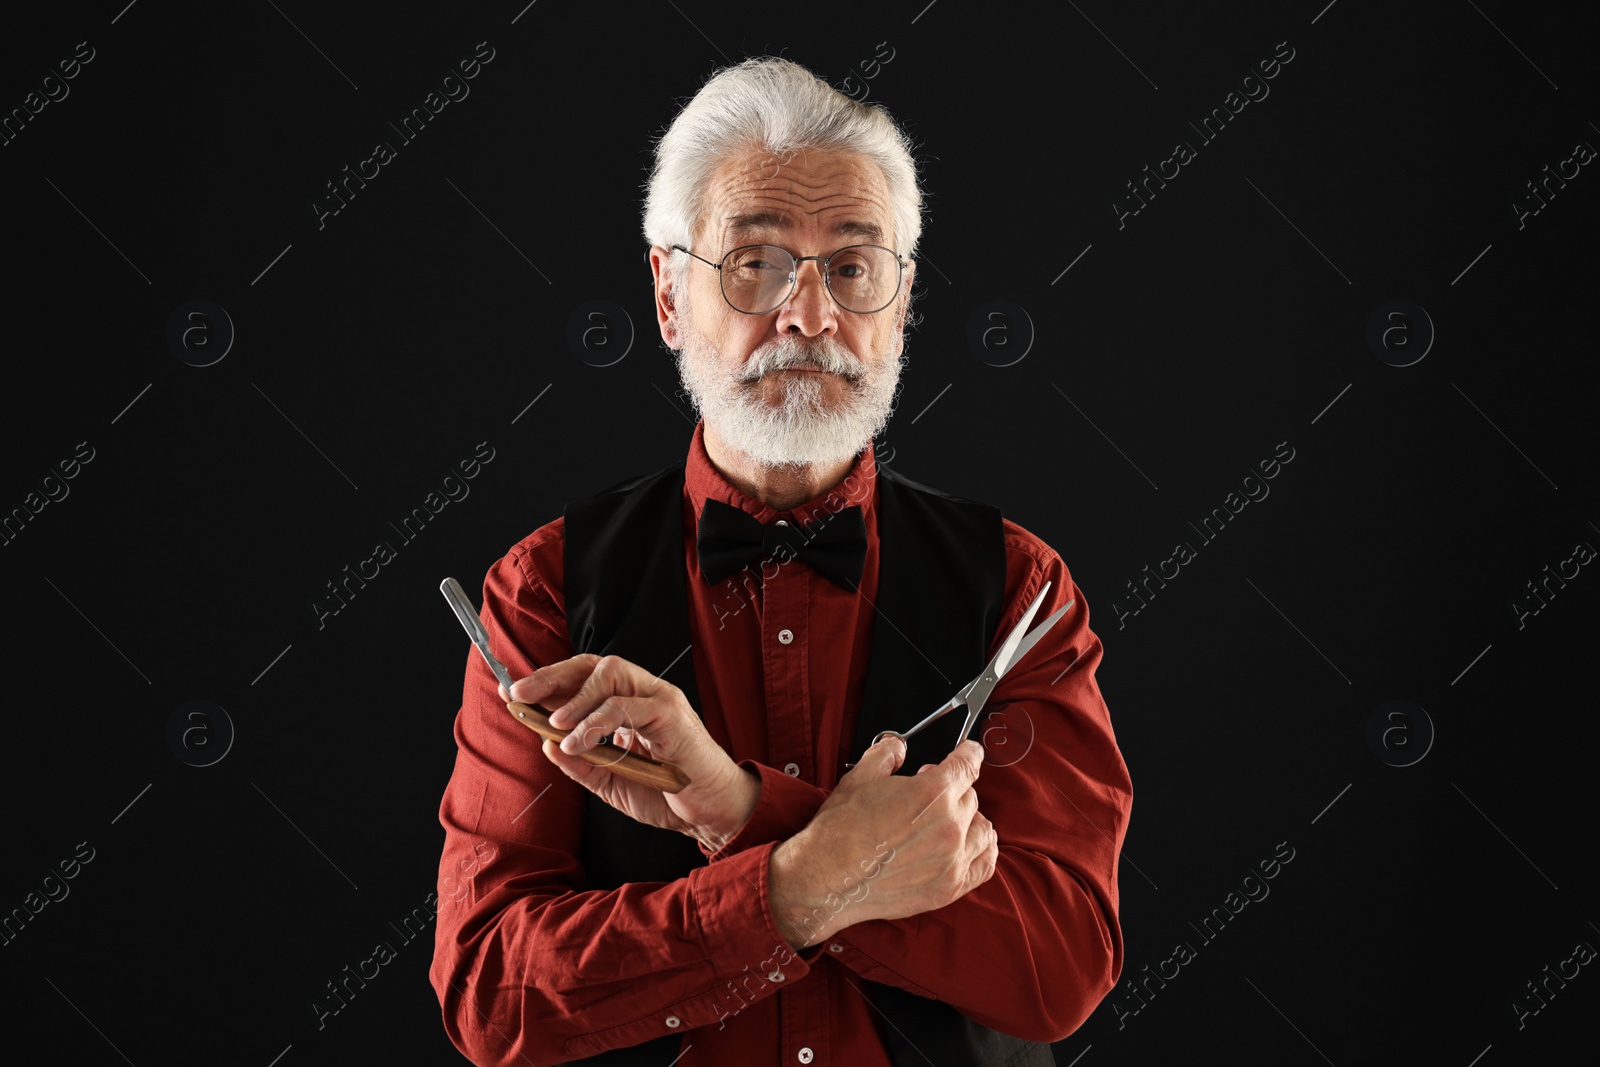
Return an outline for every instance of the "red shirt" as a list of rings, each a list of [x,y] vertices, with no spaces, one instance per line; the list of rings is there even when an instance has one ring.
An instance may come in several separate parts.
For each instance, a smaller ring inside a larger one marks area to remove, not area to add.
[[[773,847],[806,826],[844,771],[865,679],[878,581],[876,459],[870,443],[839,487],[791,510],[777,511],[728,484],[705,454],[702,423],[696,425],[685,472],[683,525],[693,657],[709,736],[762,781],[758,804],[748,823],[702,867],[671,883],[630,883],[614,890],[585,890],[580,860],[585,790],[543,757],[536,736],[508,715],[487,665],[469,648],[462,705],[455,723],[458,758],[439,811],[444,837],[432,979],[450,1038],[476,1065],[555,1064],[681,1032],[681,1067],[735,1064],[889,1067],[876,1013],[859,990],[862,978],[943,1000],[985,1026],[1033,1040],[1058,1041],[1075,1031],[1116,983],[1123,963],[1116,868],[1132,804],[1131,782],[1094,676],[1103,647],[1088,625],[1088,604],[1055,550],[1006,519],[1006,605],[990,656],[1046,580],[1053,582],[1035,621],[1073,599],[1077,603],[999,684],[974,734],[987,751],[975,791],[1000,840],[998,868],[989,880],[945,908],[906,918],[857,922],[783,963],[780,983],[761,979],[785,944],[768,905],[768,863]],[[709,497],[741,508],[761,522],[805,522],[855,503],[862,505],[869,543],[859,593],[835,584],[799,561],[765,563],[761,582],[748,570],[713,587],[700,574],[696,546],[698,516]],[[520,542],[486,574],[482,618],[513,679],[571,655],[563,592],[563,520],[558,517]]]

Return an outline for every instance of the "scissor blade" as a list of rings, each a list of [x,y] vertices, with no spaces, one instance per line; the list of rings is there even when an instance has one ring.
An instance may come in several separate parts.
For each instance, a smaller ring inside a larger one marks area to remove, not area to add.
[[[1002,675],[1019,661],[1056,622],[1075,604],[1074,600],[1062,606],[1038,626],[1033,629],[1018,645],[1011,658],[1010,663],[1002,667],[997,667],[997,672]]]
[[[991,662],[990,668],[996,679],[1004,675],[1019,657],[1019,646],[1027,629],[1050,587],[1051,581],[1046,581],[1032,602],[1017,623],[1008,634],[1000,649]]]
[[[452,576],[441,583],[440,589],[471,640],[501,684],[510,692],[513,683],[507,669],[492,653],[487,632],[459,583]]]
[[[983,673],[959,696],[966,700],[967,712],[957,744],[966,739],[999,681],[1074,604],[1075,600],[1068,602],[1023,637],[1023,632],[1041,604],[1051,584],[1047,581],[1017,624],[1008,635],[1000,650]]]

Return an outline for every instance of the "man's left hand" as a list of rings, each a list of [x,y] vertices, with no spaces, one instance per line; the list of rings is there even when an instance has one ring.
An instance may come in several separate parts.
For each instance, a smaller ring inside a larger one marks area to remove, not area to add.
[[[689,834],[715,852],[745,824],[756,805],[761,779],[742,770],[711,737],[681,690],[622,657],[585,653],[541,668],[514,683],[509,694],[500,686],[501,697],[543,706],[551,712],[551,725],[572,731],[560,744],[545,739],[542,752],[570,777],[636,821]],[[577,754],[595,747],[609,734],[613,745],[679,767],[692,781],[678,793],[666,793],[585,761]]]

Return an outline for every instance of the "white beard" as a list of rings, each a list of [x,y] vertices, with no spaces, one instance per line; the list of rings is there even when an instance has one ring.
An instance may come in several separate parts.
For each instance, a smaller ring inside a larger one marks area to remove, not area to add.
[[[892,412],[906,358],[903,344],[900,354],[871,369],[841,342],[829,336],[807,338],[786,334],[758,348],[738,371],[731,374],[723,369],[720,353],[694,329],[686,300],[679,307],[684,346],[676,355],[679,374],[703,420],[730,446],[767,468],[797,468],[812,464],[825,466],[856,457],[885,428]],[[780,379],[783,395],[781,404],[768,403],[759,393],[761,377],[784,368],[809,363],[840,376],[847,393],[832,409],[823,394],[833,386],[823,375],[789,374]]]

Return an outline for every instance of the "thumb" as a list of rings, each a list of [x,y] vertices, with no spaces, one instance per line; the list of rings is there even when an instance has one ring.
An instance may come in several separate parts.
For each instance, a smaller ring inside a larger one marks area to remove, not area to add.
[[[569,754],[560,748],[558,743],[547,738],[543,740],[541,748],[544,756],[553,763],[569,777],[593,791],[609,776],[609,772],[602,768],[594,766],[579,756]]]
[[[888,737],[872,745],[858,763],[847,775],[870,779],[890,776],[899,768],[905,759],[907,748],[905,741],[897,737]]]

